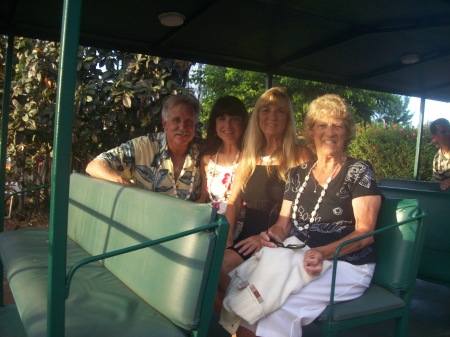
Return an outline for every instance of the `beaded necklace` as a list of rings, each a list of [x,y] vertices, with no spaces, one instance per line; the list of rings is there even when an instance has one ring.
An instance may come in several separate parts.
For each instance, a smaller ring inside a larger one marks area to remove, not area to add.
[[[191,194],[193,190],[193,188],[196,172],[196,168],[194,163],[194,167],[193,169],[189,188],[188,193],[185,198],[185,200],[189,200]],[[177,198],[179,198],[178,193],[176,186],[176,182],[175,180],[172,172],[169,172],[171,179],[173,187],[174,195]],[[186,166],[184,166],[180,173],[179,177],[182,177],[186,170],[187,169]]]
[[[237,165],[239,157],[240,152],[238,151],[235,156],[234,161],[232,165],[233,167],[231,175],[227,182],[225,186],[225,192],[223,196],[223,197],[218,200],[215,200],[215,203],[219,203],[223,201],[226,202],[231,192],[230,186],[232,182]],[[212,177],[209,182],[208,191],[210,200],[213,201],[213,198],[211,192],[211,185],[216,173],[216,169],[218,161],[218,155],[221,149],[220,147],[215,156],[213,174],[212,172]]]
[[[338,168],[341,166],[342,162],[339,163],[333,171],[331,175],[327,180],[319,197],[313,211],[312,210],[308,225],[308,223],[303,226],[299,224],[296,217],[296,213],[299,207],[298,206],[299,200],[310,178],[310,174],[317,164],[317,160],[312,166],[307,175],[304,181],[297,194],[293,207],[292,218],[294,226],[300,231],[307,230],[311,224],[316,220],[316,216],[321,203],[326,193],[327,188]]]

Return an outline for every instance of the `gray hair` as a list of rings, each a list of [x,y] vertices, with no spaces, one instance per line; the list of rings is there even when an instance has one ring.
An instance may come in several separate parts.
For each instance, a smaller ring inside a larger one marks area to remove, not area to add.
[[[189,105],[193,108],[195,121],[197,122],[200,111],[199,101],[194,97],[193,96],[181,95],[171,95],[165,101],[162,107],[162,111],[161,113],[162,119],[163,121],[167,121],[169,113],[169,110],[173,107],[180,104],[184,104]]]
[[[314,140],[313,128],[317,119],[322,118],[334,118],[342,120],[345,126],[346,132],[345,138],[344,151],[346,150],[351,140],[355,139],[356,131],[354,118],[349,105],[342,97],[334,94],[324,94],[311,102],[308,108],[308,111],[304,119],[304,125],[303,134],[307,144],[311,151],[316,154],[316,150]]]

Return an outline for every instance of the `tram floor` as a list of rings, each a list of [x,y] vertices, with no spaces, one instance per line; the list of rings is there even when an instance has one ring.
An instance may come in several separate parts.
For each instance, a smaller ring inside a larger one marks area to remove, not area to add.
[[[411,313],[409,326],[408,337],[450,337],[450,287],[441,286],[428,282],[417,280],[415,292],[411,308]],[[392,320],[357,328],[345,330],[338,333],[338,337],[394,337],[394,323]],[[316,325],[312,324],[304,327],[303,332],[303,337],[322,337],[321,329]],[[218,324],[215,320],[213,320],[208,337],[223,337],[230,336]]]
[[[412,303],[410,321],[408,337],[450,337],[450,287],[446,287],[423,281],[417,280],[416,288],[414,298]],[[394,337],[394,321],[387,321],[385,322],[369,325],[363,327],[342,331],[338,333],[338,337]],[[21,337],[25,336],[23,330],[17,331],[16,329],[20,322],[16,311],[12,305],[8,311],[0,310],[0,337]],[[209,332],[208,337],[223,337],[230,336],[222,327],[218,325],[217,320],[213,319]],[[303,337],[321,337],[321,331],[319,327],[312,324],[304,327]],[[13,334],[11,330],[16,330]],[[3,309],[9,309],[5,307]]]

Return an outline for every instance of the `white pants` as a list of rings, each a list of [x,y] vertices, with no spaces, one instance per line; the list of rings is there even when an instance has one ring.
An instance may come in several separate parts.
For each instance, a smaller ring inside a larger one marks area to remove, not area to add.
[[[261,319],[253,326],[244,321],[240,323],[244,327],[256,333],[257,336],[264,337],[302,337],[302,326],[307,325],[314,321],[323,311],[329,303],[332,273],[332,269],[329,269],[319,278],[313,281],[304,287],[297,293],[290,295],[282,307]],[[363,265],[353,265],[346,262],[338,261],[335,295],[335,302],[347,301],[361,296],[370,284],[375,266],[374,263]]]

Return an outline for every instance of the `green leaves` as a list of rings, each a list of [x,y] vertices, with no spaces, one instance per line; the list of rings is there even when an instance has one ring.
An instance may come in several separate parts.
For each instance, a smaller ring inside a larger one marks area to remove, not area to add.
[[[183,61],[177,62],[173,60],[141,54],[134,54],[113,50],[106,50],[80,46],[78,50],[77,75],[77,83],[75,91],[75,103],[73,111],[63,112],[74,114],[72,160],[72,169],[83,171],[85,166],[90,160],[101,152],[119,145],[123,142],[134,137],[159,130],[161,126],[160,112],[162,101],[168,94],[187,92],[183,85],[191,64]],[[24,170],[33,171],[36,177],[39,163],[46,156],[41,150],[43,146],[49,149],[46,153],[50,157],[53,132],[59,52],[59,43],[22,38],[15,38],[15,60],[13,73],[11,111],[9,119],[8,150],[16,164],[17,179],[22,179]],[[3,38],[0,44],[0,55],[4,55],[7,41]]]
[[[123,94],[122,101],[124,106],[128,108],[131,108],[131,99],[130,95],[126,94],[124,96]]]
[[[400,123],[406,126],[413,116],[407,111],[408,99],[401,96],[316,82],[286,77],[273,76],[273,86],[280,86],[285,88],[292,99],[297,122],[297,129],[301,130],[303,120],[306,113],[308,104],[317,97],[326,93],[335,93],[345,98],[351,106],[357,121],[369,122],[376,119],[385,121],[389,123]],[[214,101],[219,97],[227,94],[235,96],[241,99],[251,112],[256,101],[265,89],[265,74],[261,73],[208,65],[198,65],[191,78],[192,82],[197,86],[202,103],[202,121],[206,121]]]

